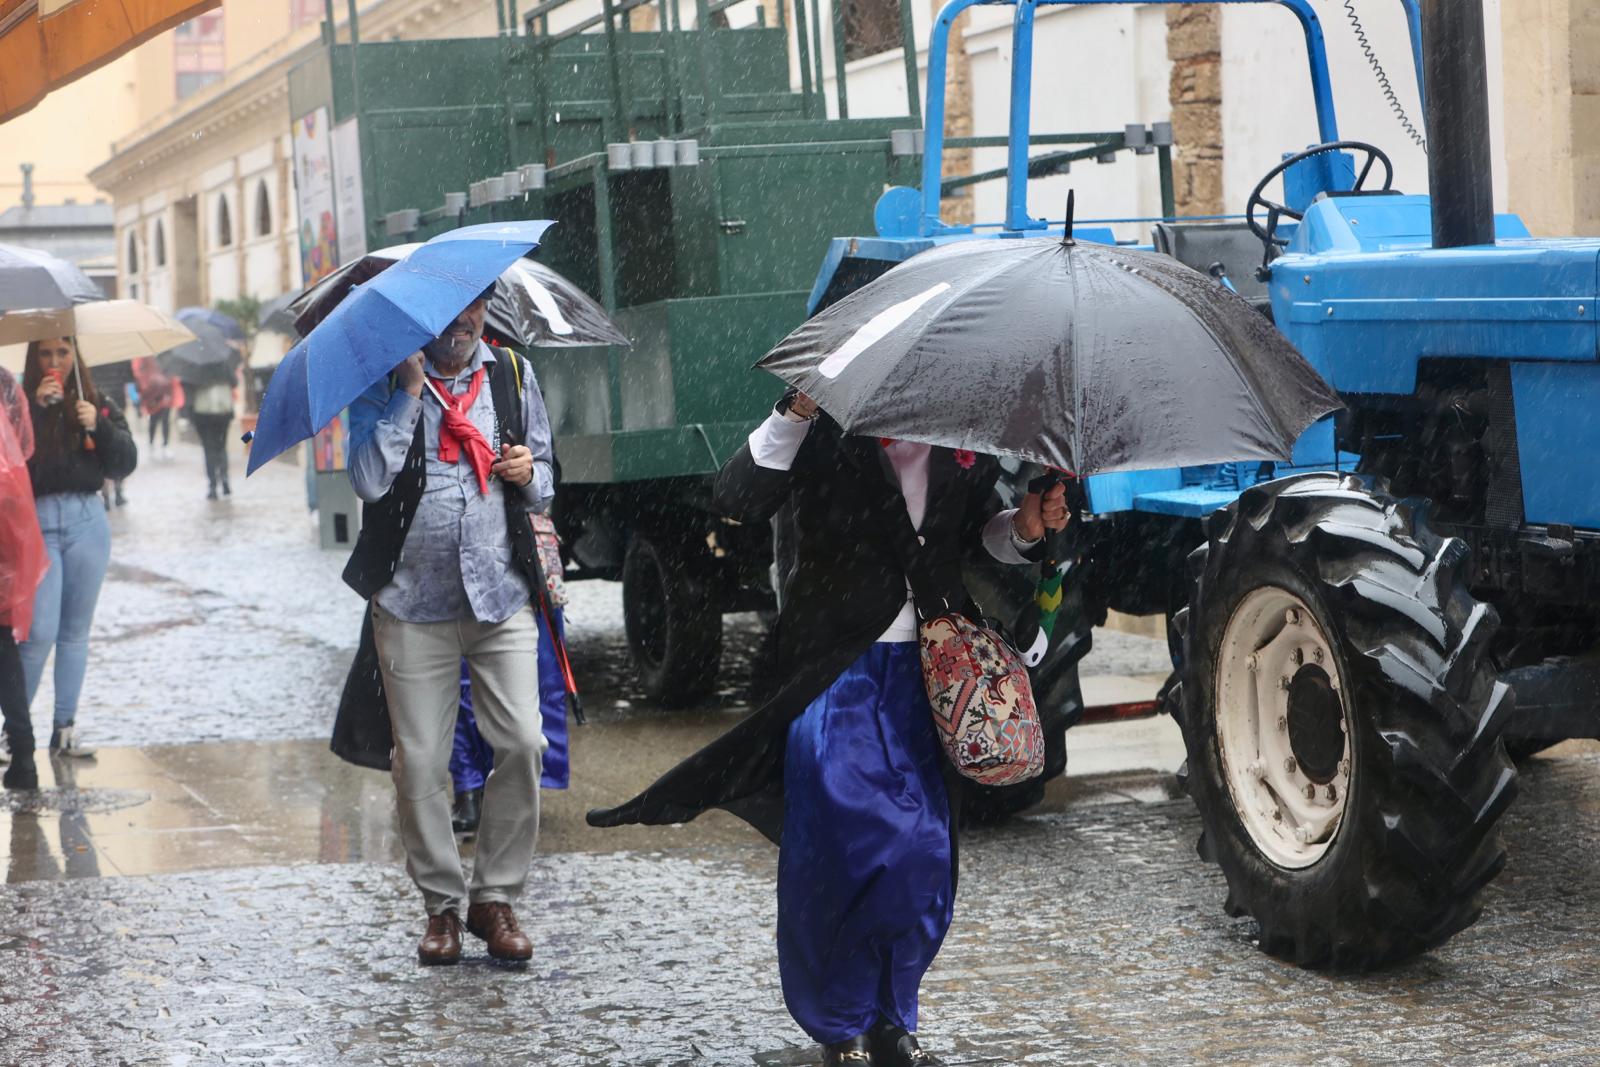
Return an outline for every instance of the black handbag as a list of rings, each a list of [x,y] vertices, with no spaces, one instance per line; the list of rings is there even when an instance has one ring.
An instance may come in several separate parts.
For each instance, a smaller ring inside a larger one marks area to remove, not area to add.
[[[348,673],[339,703],[330,744],[331,751],[342,759],[355,765],[385,771],[391,770],[392,730],[374,637],[370,606],[364,614],[358,649]]]

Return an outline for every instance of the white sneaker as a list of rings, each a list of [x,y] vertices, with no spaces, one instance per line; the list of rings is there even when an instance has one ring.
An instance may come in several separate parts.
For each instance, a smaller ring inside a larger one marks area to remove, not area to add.
[[[76,737],[74,726],[73,727],[55,728],[52,733],[49,749],[52,756],[87,759],[95,757],[96,749],[81,745]]]

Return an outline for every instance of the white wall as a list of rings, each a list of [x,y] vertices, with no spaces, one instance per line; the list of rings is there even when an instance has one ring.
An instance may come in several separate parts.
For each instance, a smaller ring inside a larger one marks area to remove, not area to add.
[[[1303,31],[1293,15],[1261,4],[1222,7],[1223,71],[1224,192],[1226,211],[1241,212],[1255,183],[1287,153],[1319,142]],[[1405,192],[1427,193],[1427,156],[1408,137],[1379,88],[1377,78],[1362,51],[1341,2],[1317,0],[1327,46],[1340,138],[1373,143],[1395,162],[1395,187]],[[1410,120],[1420,131],[1424,126],[1407,24],[1399,0],[1353,0],[1374,50]],[[1484,0],[1488,48],[1489,95],[1494,151],[1495,203],[1503,209],[1505,201],[1503,85],[1499,28],[1501,0]]]
[[[1126,124],[1166,121],[1171,113],[1166,97],[1170,66],[1166,57],[1164,13],[1157,7],[1105,6],[1040,8],[1035,27],[1032,90],[1032,127],[1035,134],[1120,131]],[[1029,182],[1028,211],[1031,217],[1062,218],[1069,189],[1075,192],[1078,220],[1160,215],[1157,157],[1118,153],[1114,164],[1075,163],[1071,172]],[[977,20],[965,39],[972,63],[974,135],[1003,135],[1007,130],[1010,102],[1012,31],[1008,17],[984,28]],[[1002,179],[976,186],[976,219],[997,222],[1004,216],[1005,184]],[[1006,151],[999,147],[974,151],[974,172],[1004,166]],[[1119,237],[1148,237],[1148,227],[1118,225]],[[1038,155],[1053,149],[1036,145],[1029,154]],[[990,24],[996,12],[984,12]]]
[[[1149,123],[1169,119],[1166,4],[1040,7],[1036,21],[1033,123],[1036,133],[1118,129],[1130,122]],[[1284,154],[1319,142],[1303,30],[1294,15],[1266,4],[1222,6],[1224,179],[1225,211],[1242,212],[1252,187]],[[1375,143],[1395,161],[1395,187],[1408,192],[1427,192],[1427,159],[1396,120],[1339,0],[1314,0],[1326,41],[1340,137]],[[1153,157],[1120,157],[1115,165],[1077,164],[1071,174],[1030,183],[1029,214],[1060,218],[1068,187],[1076,190],[1079,219],[1159,214],[1159,187]],[[966,42],[972,65],[974,132],[979,135],[1005,134],[1010,97],[1011,6],[972,8]],[[1400,0],[1352,0],[1401,103],[1418,129],[1423,127],[1407,26]],[[906,105],[901,52],[896,50],[849,64],[845,73],[852,116],[903,115]],[[1502,0],[1485,0],[1495,203],[1504,211],[1506,183],[1500,25]],[[979,221],[999,221],[1004,211],[1004,182],[978,186],[975,211]],[[913,4],[925,100],[927,35],[932,23],[930,4]],[[832,114],[831,18],[824,3],[824,54]],[[1004,165],[1004,149],[975,151],[974,171]],[[1148,238],[1147,226],[1118,227],[1119,236]]]

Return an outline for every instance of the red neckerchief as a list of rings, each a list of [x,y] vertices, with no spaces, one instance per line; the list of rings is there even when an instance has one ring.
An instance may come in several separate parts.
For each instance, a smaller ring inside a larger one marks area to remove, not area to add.
[[[495,453],[487,440],[466,414],[478,397],[485,377],[485,370],[481,367],[473,374],[466,392],[458,396],[437,389],[435,394],[445,401],[441,419],[438,458],[444,463],[458,463],[463,447],[479,483],[481,493],[487,494],[489,472],[495,460]]]

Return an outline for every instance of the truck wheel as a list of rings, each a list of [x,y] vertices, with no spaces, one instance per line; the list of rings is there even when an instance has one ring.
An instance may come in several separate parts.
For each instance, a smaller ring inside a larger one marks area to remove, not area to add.
[[[1352,478],[1317,473],[1257,486],[1207,521],[1207,541],[1189,557],[1195,580],[1190,604],[1176,621],[1184,636],[1181,722],[1188,754],[1186,784],[1202,818],[1201,857],[1219,864],[1228,884],[1227,912],[1256,918],[1263,950],[1303,965],[1355,969],[1380,965],[1431,948],[1477,920],[1479,893],[1505,862],[1494,825],[1515,794],[1515,775],[1497,731],[1513,700],[1485,654],[1499,618],[1467,592],[1464,543],[1432,533],[1420,515]]]
[[[622,573],[625,631],[634,668],[645,696],[662,707],[673,708],[690,705],[708,694],[716,681],[722,650],[722,619],[705,580],[697,575],[688,561],[676,558],[645,537],[635,536],[629,542]]]
[[[1048,780],[1065,773],[1067,762],[1065,732],[1082,717],[1084,705],[1079,682],[1078,666],[1092,645],[1092,629],[1083,603],[1081,583],[1072,583],[1069,578],[1051,649],[1042,663],[1030,672],[1045,738],[1045,766],[1039,777],[1015,785],[996,787],[969,783],[962,800],[961,820],[969,825],[993,825],[1029,809],[1042,802]]]

